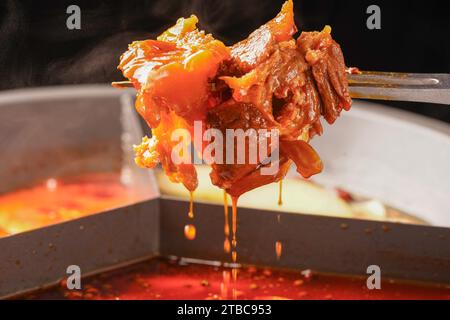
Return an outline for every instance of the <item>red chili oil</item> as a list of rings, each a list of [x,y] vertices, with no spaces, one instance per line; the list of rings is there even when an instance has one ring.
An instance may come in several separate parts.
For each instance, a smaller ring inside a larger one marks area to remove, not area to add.
[[[200,264],[189,264],[178,259],[172,260],[157,258],[88,278],[82,280],[82,290],[68,290],[64,281],[58,286],[25,296],[26,299],[110,299],[114,300],[145,299],[230,299],[234,296],[238,299],[445,299],[450,300],[450,285],[441,285],[417,283],[408,283],[400,281],[386,279],[382,281],[380,290],[369,290],[366,285],[366,277],[328,275],[309,271],[268,269],[251,266],[246,266],[239,268],[239,278],[237,282],[230,281],[224,282],[224,274],[230,274],[231,269],[226,267]]]
[[[11,235],[82,217],[127,204],[135,202],[139,199],[133,189],[122,183],[118,173],[91,173],[72,177],[58,178],[50,178],[33,186],[16,190],[0,195],[0,237]]]

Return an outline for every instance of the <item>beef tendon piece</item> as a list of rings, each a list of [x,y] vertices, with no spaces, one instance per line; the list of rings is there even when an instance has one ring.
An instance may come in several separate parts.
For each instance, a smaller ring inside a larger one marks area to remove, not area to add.
[[[331,38],[331,28],[327,26],[320,32],[303,32],[297,41],[300,50],[305,56],[306,60],[311,67],[323,105],[323,109],[322,113],[327,122],[331,124],[337,119],[342,109],[349,110],[351,105],[351,100],[348,89],[348,84],[345,72],[346,68],[343,55],[340,46]]]
[[[226,131],[231,129],[233,133],[239,130],[247,135],[243,136],[244,153],[239,147],[239,141],[233,137],[233,150],[227,149],[227,145],[231,140],[224,142],[222,150],[223,158],[221,162],[212,163],[212,170],[210,176],[213,184],[225,190],[230,194],[236,196],[240,195],[243,190],[247,191],[262,185],[275,181],[277,177],[278,172],[274,172],[274,175],[266,176],[260,174],[263,162],[272,154],[266,154],[264,158],[260,158],[259,149],[256,147],[265,142],[269,153],[271,143],[273,143],[269,137],[258,134],[259,130],[264,129],[268,132],[272,129],[277,128],[275,122],[268,119],[263,116],[259,109],[251,104],[238,102],[231,99],[226,102],[216,107],[209,110],[207,117],[207,127],[220,130],[223,137],[229,138]],[[275,144],[272,149],[279,148]],[[243,161],[239,161],[239,157],[243,157]],[[226,157],[231,159],[228,164]],[[284,164],[287,160],[283,159]]]
[[[210,175],[213,183],[234,196],[283,178],[291,165],[295,163],[298,172],[306,178],[321,171],[323,166],[319,156],[308,143],[315,134],[322,135],[321,115],[332,124],[343,110],[349,110],[351,103],[345,71],[345,63],[341,49],[331,36],[331,28],[327,26],[320,32],[302,32],[298,40],[293,37],[297,30],[294,22],[293,1],[285,1],[280,14],[256,30],[245,39],[229,47],[196,28],[197,17],[179,19],[174,27],[170,28],[155,40],[149,40],[133,42],[121,58],[119,68],[138,90],[136,108],[152,128],[152,139],[144,138],[142,144],[136,147],[136,161],[139,165],[151,168],[160,163],[172,181],[182,183],[191,191],[197,187],[196,169],[190,164],[176,164],[170,156],[175,143],[169,139],[176,128],[184,128],[191,132],[193,121],[202,120],[202,129],[218,129],[224,138],[222,163],[213,157],[210,162],[212,170]],[[245,138],[245,153],[237,150],[238,141],[233,145],[233,162],[226,161],[228,151],[226,145],[227,129],[255,132],[259,130],[277,130],[279,139],[265,139],[274,148],[266,147],[279,155],[275,160],[274,153],[261,158],[259,153],[252,159],[252,147],[259,146],[262,137],[253,133]],[[261,172],[269,167],[268,158],[275,162],[277,169],[269,175]],[[244,156],[245,162],[237,163],[237,156]],[[202,151],[204,146],[197,143],[196,148]]]
[[[321,101],[318,94],[311,71],[303,56],[299,51],[294,40],[273,44],[274,48],[271,55],[252,70],[239,77],[224,76],[220,77],[233,91],[232,98],[240,102],[251,103],[261,111],[267,119],[277,122],[280,135],[285,138],[294,139],[301,137],[309,138],[310,125],[318,121],[321,114]]]
[[[296,165],[298,171],[303,177],[307,178],[322,171],[323,167],[323,164],[318,154],[309,144],[302,140],[298,140],[292,141],[282,140],[280,143],[282,152],[285,157],[293,160]]]
[[[231,47],[231,54],[233,59],[233,63],[243,72],[247,72],[256,67],[261,61],[270,56],[274,49],[274,44],[282,41],[291,39],[292,35],[297,31],[294,20],[293,7],[293,1],[287,1],[283,6],[280,13],[273,19],[256,30],[246,39],[238,43]]]

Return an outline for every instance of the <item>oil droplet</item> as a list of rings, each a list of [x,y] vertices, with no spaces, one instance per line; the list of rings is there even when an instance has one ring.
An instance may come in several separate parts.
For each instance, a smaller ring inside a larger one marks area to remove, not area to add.
[[[282,185],[283,179],[280,179],[279,184],[279,191],[278,204],[280,207],[283,203],[282,198]]]
[[[275,245],[275,249],[277,258],[278,261],[281,257],[282,253],[282,242],[280,241],[276,241]]]
[[[228,238],[225,238],[224,245],[224,250],[226,253],[230,253],[230,251],[231,247],[230,242]]]
[[[194,192],[190,191],[190,203],[189,208],[188,217],[192,219],[194,217],[193,204],[193,193]]]
[[[191,224],[186,224],[184,228],[184,234],[186,239],[190,240],[194,240],[196,236],[196,230],[195,226]]]

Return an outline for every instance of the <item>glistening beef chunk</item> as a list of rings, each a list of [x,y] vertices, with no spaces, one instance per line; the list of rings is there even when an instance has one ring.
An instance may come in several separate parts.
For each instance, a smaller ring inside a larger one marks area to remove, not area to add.
[[[348,85],[345,73],[345,64],[343,55],[340,47],[331,37],[331,28],[327,26],[320,32],[303,32],[297,41],[298,46],[312,70],[323,105],[322,114],[328,123],[332,124],[340,114],[342,109],[349,111],[351,104],[351,99],[348,90]]]
[[[256,30],[246,39],[232,46],[231,51],[232,62],[240,72],[247,72],[253,69],[270,56],[274,50],[274,44],[291,39],[293,34],[297,31],[294,20],[293,7],[293,1],[286,1],[279,14],[274,18]]]
[[[270,128],[278,130],[280,135],[280,170],[271,176],[261,177],[261,163],[254,165],[213,165],[211,177],[214,184],[227,190],[229,194],[236,195],[237,191],[249,190],[264,184],[277,181],[285,176],[285,170],[293,161],[297,167],[297,171],[306,178],[321,171],[323,166],[320,158],[308,142],[314,135],[322,133],[322,127],[320,123],[320,117],[324,108],[312,68],[308,62],[302,49],[292,37],[292,31],[296,29],[293,23],[292,15],[282,11],[293,10],[287,2],[277,17],[251,34],[248,39],[240,42],[231,48],[231,59],[219,71],[216,82],[216,88],[231,89],[231,96],[226,105],[239,106],[240,114],[243,118],[249,105],[259,112],[258,117],[263,119],[270,124]],[[276,28],[275,21],[282,24],[283,28]],[[239,113],[231,108],[227,108],[228,112]],[[258,127],[251,123],[249,127]],[[225,86],[220,82],[225,82]]]
[[[233,92],[232,97],[235,101],[249,103],[258,108],[266,118],[277,122],[277,126],[280,131],[281,136],[291,139],[297,139],[301,137],[309,140],[311,126],[319,121],[321,113],[321,101],[315,85],[312,73],[303,56],[297,48],[294,39],[273,44],[272,54],[266,59],[261,62],[253,69],[239,77],[221,76],[220,79],[224,81]],[[320,135],[321,128],[317,126]]]
[[[226,137],[227,129],[238,129],[243,131],[264,129],[278,132],[279,140],[265,142],[276,144],[277,160],[272,157],[275,152],[262,158],[258,151],[256,159],[250,156],[262,138],[256,134],[256,140],[245,139],[245,152],[237,149],[237,140],[233,149],[234,163],[221,163],[213,158],[211,176],[212,182],[235,197],[260,186],[282,179],[291,165],[295,163],[298,172],[306,178],[321,171],[323,166],[319,156],[309,144],[311,137],[322,134],[321,117],[333,124],[343,108],[348,111],[351,105],[343,55],[339,46],[331,37],[331,28],[327,26],[320,32],[302,32],[297,41],[293,37],[297,30],[294,21],[293,4],[290,0],[285,3],[277,16],[256,30],[246,39],[230,47],[196,28],[197,17],[181,19],[155,40],[138,41],[131,44],[128,51],[122,55],[119,68],[138,90],[136,108],[152,129],[152,139],[144,138],[142,144],[136,147],[136,161],[140,166],[152,168],[160,162],[171,181],[183,183],[191,192],[197,187],[196,171],[193,164],[176,164],[170,156],[175,143],[170,138],[175,129],[184,128],[192,133],[194,120],[202,120],[202,129],[218,129]],[[271,164],[267,163],[268,158],[275,162],[277,169],[270,174],[262,174]],[[224,140],[222,151],[225,162],[228,151]],[[238,153],[246,160],[242,163],[236,163]],[[202,153],[205,145],[194,145]]]
[[[266,158],[271,156],[269,146],[272,142],[271,139],[257,133],[261,129],[268,131],[277,127],[273,120],[265,118],[258,108],[248,103],[237,102],[232,99],[216,107],[209,110],[207,117],[207,125],[208,129],[218,129],[228,141],[224,141],[222,151],[223,159],[222,163],[216,162],[212,164],[212,171],[210,175],[213,184],[225,190],[231,195],[237,196],[247,191],[257,187],[278,180],[286,173],[280,174],[279,170],[270,175],[260,175],[262,164]],[[267,152],[262,159],[258,147],[263,142],[267,147]],[[247,134],[238,139],[233,135],[231,140],[226,131],[231,129],[233,133],[236,133]],[[284,158],[280,160],[283,165],[288,159]],[[243,150],[239,148],[240,144],[244,146]],[[227,156],[232,160],[227,163]],[[276,144],[273,148],[279,148]],[[242,142],[238,141],[243,138]],[[231,145],[229,141],[233,141]]]

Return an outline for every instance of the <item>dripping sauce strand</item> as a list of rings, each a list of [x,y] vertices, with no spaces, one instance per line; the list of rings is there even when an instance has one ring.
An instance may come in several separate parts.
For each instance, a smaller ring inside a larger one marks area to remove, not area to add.
[[[237,207],[238,197],[232,195],[232,223],[231,227],[232,235],[231,247],[229,239],[230,235],[229,217],[228,198],[227,193],[224,189],[223,197],[224,205],[224,233],[225,237],[224,244],[224,251],[227,253],[231,252],[232,263],[237,263],[237,242],[236,238],[237,228]],[[230,273],[224,272],[223,275],[223,281],[221,285],[221,292],[223,297],[227,299],[228,291],[228,287],[230,280]],[[186,224],[184,230],[185,237],[189,240],[195,239],[196,234],[196,230],[195,226],[191,224]],[[234,265],[231,272],[233,282],[232,295],[233,300],[237,298],[236,287],[238,269]],[[193,193],[191,190],[190,195],[190,202],[188,215],[191,220],[194,216],[193,203],[194,200]],[[276,241],[275,248],[277,259],[280,259],[282,252],[282,245],[281,241]],[[279,189],[279,195],[278,204],[282,205],[282,180],[280,180]],[[232,245],[232,251],[230,250]]]
[[[238,197],[234,196],[232,196],[232,245],[234,250],[236,249],[237,243],[236,239],[237,223],[237,207]],[[235,262],[237,261],[232,261]]]
[[[225,236],[224,245],[224,249],[225,253],[230,253],[230,243],[229,236],[230,232],[228,214],[228,198],[227,193],[224,189],[223,193],[224,197],[223,199],[224,203],[224,221],[225,219],[224,226],[224,232]]]
[[[222,298],[226,299],[228,298],[228,294],[230,279],[230,271],[228,270],[224,270],[222,274],[222,282],[220,288],[221,286],[221,294]]]
[[[276,241],[275,246],[275,248],[277,260],[280,260],[282,253],[282,242],[280,241]]]
[[[237,246],[236,234],[237,232],[237,207],[238,197],[236,196],[232,196],[232,245],[233,249],[232,254],[232,262],[236,264],[237,258],[237,250],[236,252]],[[232,269],[232,281],[233,279],[232,297],[233,299],[237,299],[236,285],[237,280],[238,270],[236,266],[234,265]]]
[[[283,203],[282,198],[282,187],[283,179],[280,179],[279,184],[279,191],[278,204],[280,207]]]
[[[280,241],[276,241],[275,244],[275,249],[277,260],[280,260],[282,252],[282,242]],[[280,207],[283,203],[282,199],[283,179],[280,179],[279,184],[279,191],[278,204]],[[281,216],[279,213],[277,216],[277,221],[279,225]]]
[[[230,233],[229,220],[228,216],[229,214],[228,201],[228,197],[227,193],[224,189],[223,192],[224,215],[224,238],[225,236],[224,245],[224,252],[226,253],[230,253],[230,242],[229,237]],[[227,270],[222,272],[221,294],[223,299],[228,299],[228,293],[230,281],[230,272]]]
[[[228,195],[225,189],[223,194],[224,208],[224,233],[225,237],[224,244],[224,249],[225,253],[231,253],[232,262],[235,263],[237,262],[237,253],[236,249],[237,245],[236,235],[237,229],[237,207],[238,197],[232,195],[232,206],[231,239],[231,245],[230,242],[230,233],[229,216],[228,199]],[[223,280],[221,286],[221,293],[223,298],[226,299],[228,298],[228,294],[230,282],[230,272],[223,272]],[[237,267],[234,264],[231,271],[232,287],[231,289],[232,293],[232,299],[237,299],[237,293],[236,286],[238,271]]]
[[[190,191],[190,201],[189,210],[188,214],[189,218],[193,219],[194,218],[193,203],[194,199],[193,195],[193,191]]]

